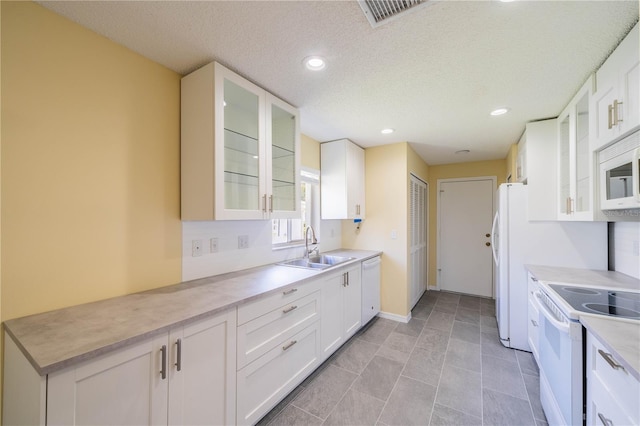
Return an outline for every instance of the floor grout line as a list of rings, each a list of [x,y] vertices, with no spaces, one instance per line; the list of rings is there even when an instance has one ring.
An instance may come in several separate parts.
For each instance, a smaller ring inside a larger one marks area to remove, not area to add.
[[[460,296],[455,302],[442,300],[440,304],[456,305],[456,313],[441,311],[435,308],[441,294],[430,293],[436,299],[424,298],[430,294],[427,290],[413,309],[422,311],[428,310],[429,314],[424,317],[416,317],[412,316],[412,320],[418,320],[424,324],[417,335],[405,334],[414,339],[410,352],[399,351],[390,346],[386,348],[407,355],[401,359],[388,358],[378,354],[400,323],[392,327],[384,323],[380,323],[381,331],[387,335],[381,343],[361,339],[363,331],[357,333],[352,337],[379,347],[359,373],[338,366],[333,363],[337,358],[335,353],[330,356],[334,360],[326,367],[333,366],[339,369],[357,375],[339,400],[331,409],[324,420],[319,417],[293,404],[295,398],[282,408],[271,420],[269,424],[273,423],[289,405],[325,423],[343,401],[349,392],[354,391],[383,402],[382,408],[376,419],[376,424],[381,424],[382,415],[389,405],[391,397],[398,388],[401,377],[435,387],[435,391],[427,424],[428,426],[433,421],[435,408],[441,388],[442,379],[445,373],[445,368],[457,368],[461,370],[475,373],[479,372],[452,365],[447,365],[447,356],[453,339],[479,346],[480,368],[480,421],[482,425],[486,425],[484,401],[484,374],[483,357],[489,357],[502,361],[514,361],[510,358],[506,359],[492,354],[484,354],[482,350],[488,343],[483,343],[482,335],[485,334],[495,338],[495,326],[489,325],[483,325],[482,316],[486,316],[490,318],[496,318],[490,315],[483,315],[483,303],[480,299],[479,311],[473,307],[460,305]],[[418,343],[424,334],[429,329],[448,332],[447,343],[444,351],[442,363],[436,385],[404,374],[410,359],[419,348]],[[385,400],[353,389],[355,384],[376,356],[398,362],[405,358],[402,368]],[[480,344],[453,337],[453,330],[456,321],[468,325],[478,326],[478,333],[480,337]],[[534,424],[538,421],[547,421],[536,417],[525,379],[525,375],[534,377],[539,381],[539,375],[525,373],[522,362],[527,360],[516,355],[515,364],[518,369],[520,383],[524,386],[526,398]],[[450,326],[448,330],[426,326],[428,322],[433,316],[434,311],[438,313],[437,318],[444,314],[452,317]],[[459,309],[466,309],[470,311],[479,312],[480,319],[478,323],[462,321],[455,318]],[[444,403],[438,404],[461,415],[476,418],[478,417]],[[502,394],[523,400],[522,399],[500,391],[493,391]],[[487,304],[491,310],[495,310],[494,306]],[[428,303],[421,303],[424,299]]]

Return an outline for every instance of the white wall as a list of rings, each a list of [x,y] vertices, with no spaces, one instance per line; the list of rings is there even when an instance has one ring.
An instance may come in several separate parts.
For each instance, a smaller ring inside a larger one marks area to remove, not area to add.
[[[271,220],[261,221],[219,221],[197,222],[182,222],[182,280],[186,281],[200,278],[278,262],[284,260],[302,257],[304,253],[304,247],[286,249],[272,250],[271,237]],[[321,221],[318,239],[320,251],[324,252],[341,248],[341,221],[337,220]],[[202,256],[192,257],[192,240],[202,240]],[[247,235],[249,239],[249,249],[238,249],[238,239],[239,235]],[[217,253],[211,253],[210,238],[218,238],[218,249]]]
[[[634,277],[640,279],[640,222],[615,222],[610,225],[610,249],[612,252],[610,258],[613,263],[614,270]]]

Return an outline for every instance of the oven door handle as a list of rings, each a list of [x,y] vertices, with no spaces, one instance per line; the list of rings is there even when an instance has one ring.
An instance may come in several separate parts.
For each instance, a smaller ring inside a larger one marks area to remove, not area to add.
[[[539,290],[534,292],[537,299],[539,299],[537,304],[540,308],[540,310],[546,319],[556,328],[561,332],[569,334],[570,330],[570,326],[568,322],[559,320],[554,313],[551,312],[546,304],[542,299],[542,295]]]

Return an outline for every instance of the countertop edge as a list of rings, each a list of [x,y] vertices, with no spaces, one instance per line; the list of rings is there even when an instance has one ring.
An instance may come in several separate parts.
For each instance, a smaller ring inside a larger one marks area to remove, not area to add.
[[[152,337],[166,332],[173,328],[186,325],[254,301],[260,298],[265,297],[291,286],[300,285],[316,279],[324,274],[329,274],[333,272],[373,258],[382,255],[382,251],[347,249],[337,249],[325,253],[348,255],[354,259],[324,270],[314,271],[313,275],[292,281],[288,281],[283,285],[245,297],[238,297],[238,299],[228,303],[224,303],[210,310],[186,317],[178,321],[163,325],[157,328],[150,329],[142,333],[120,339],[116,341],[58,361],[42,365],[37,361],[11,326],[24,318],[40,315],[36,314],[25,317],[12,319],[3,322],[4,329],[33,367],[40,376],[44,376],[83,362],[131,345]],[[188,284],[195,284],[200,281],[210,280],[227,275],[233,279],[236,273],[245,272],[255,268],[245,270],[196,279],[158,288],[157,290],[170,287]],[[127,295],[119,296],[125,298],[129,296],[152,293],[154,290],[148,290]],[[72,307],[62,308],[50,312],[63,311]],[[213,281],[203,285],[213,285],[219,282]],[[104,299],[92,303],[99,303],[110,299]],[[264,267],[277,266],[273,265],[264,265]],[[278,266],[284,268],[290,268],[287,266]],[[354,256],[357,252],[358,256]]]

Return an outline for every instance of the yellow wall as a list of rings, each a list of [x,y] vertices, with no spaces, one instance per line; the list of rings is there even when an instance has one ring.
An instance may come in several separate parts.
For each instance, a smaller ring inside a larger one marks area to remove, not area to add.
[[[517,166],[518,144],[512,144],[509,149],[507,156],[505,160],[506,166],[506,173],[505,182],[511,176],[510,182],[516,182],[517,180],[516,168]]]
[[[383,251],[381,285],[381,311],[405,317],[409,313],[408,286],[408,229],[409,219],[408,214],[409,174],[410,170],[426,181],[428,168],[406,142],[369,148],[365,150],[365,174],[366,219],[362,222],[360,231],[356,231],[356,225],[351,221],[343,221],[342,245],[346,248],[363,249],[374,249]],[[396,239],[390,238],[393,231],[398,235]]]
[[[176,283],[181,280],[181,233],[179,191],[179,117],[180,75],[153,62],[33,3],[2,1],[2,250],[2,320]]]
[[[320,170],[320,143],[317,141],[301,133],[301,163],[303,167],[311,168],[316,170]]]
[[[492,160],[486,161],[460,163],[432,166],[429,167],[429,261],[429,286],[436,286],[437,282],[437,196],[438,193],[437,182],[438,179],[460,178],[488,176],[496,176],[498,185],[506,181],[506,160]]]

